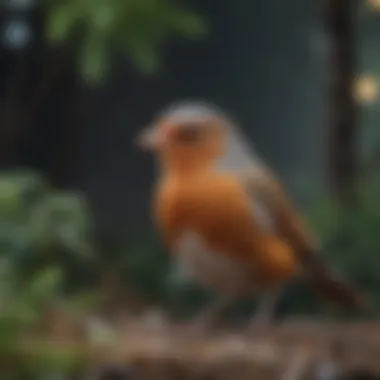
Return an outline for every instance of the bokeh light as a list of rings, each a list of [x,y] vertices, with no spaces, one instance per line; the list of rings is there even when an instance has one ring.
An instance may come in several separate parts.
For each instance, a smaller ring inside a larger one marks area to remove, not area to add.
[[[31,39],[31,31],[29,25],[24,21],[19,20],[10,21],[5,27],[3,34],[3,44],[8,48],[13,50],[17,50],[22,49],[27,46]]]
[[[380,11],[380,0],[368,0],[369,5],[371,9],[376,11]]]
[[[375,102],[378,96],[378,85],[376,79],[370,76],[364,75],[357,78],[354,85],[354,93],[355,99],[359,102],[363,104],[371,104]]]

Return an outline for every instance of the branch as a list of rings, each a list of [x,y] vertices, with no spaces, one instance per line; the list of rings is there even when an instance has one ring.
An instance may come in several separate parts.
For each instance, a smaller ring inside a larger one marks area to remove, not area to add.
[[[294,359],[291,363],[289,367],[281,378],[281,380],[302,380],[305,376],[306,373],[310,366],[312,359],[312,353],[303,349],[296,352]]]

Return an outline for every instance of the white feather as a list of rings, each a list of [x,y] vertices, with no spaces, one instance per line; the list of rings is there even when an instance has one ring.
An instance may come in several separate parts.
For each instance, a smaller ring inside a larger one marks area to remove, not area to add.
[[[248,270],[247,267],[232,259],[223,252],[215,252],[206,247],[200,236],[192,231],[186,231],[180,238],[177,251],[175,254],[177,258],[176,266],[177,271],[187,278],[194,280],[213,290],[238,294],[252,288],[252,270]]]

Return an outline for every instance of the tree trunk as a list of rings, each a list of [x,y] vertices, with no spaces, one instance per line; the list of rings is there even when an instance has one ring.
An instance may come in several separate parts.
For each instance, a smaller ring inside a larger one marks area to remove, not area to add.
[[[356,138],[357,134],[357,115],[355,102],[352,95],[353,81],[356,69],[355,48],[355,33],[354,16],[359,0],[325,0],[324,11],[325,24],[331,43],[329,66],[330,83],[328,100],[329,114],[327,150],[327,169],[329,186],[335,196],[345,204],[352,205],[355,198],[354,187],[357,174]]]

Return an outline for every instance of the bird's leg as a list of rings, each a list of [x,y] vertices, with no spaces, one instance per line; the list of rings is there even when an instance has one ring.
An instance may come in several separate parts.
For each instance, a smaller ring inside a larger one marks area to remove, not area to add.
[[[273,322],[275,315],[277,306],[280,299],[281,294],[278,290],[274,292],[266,293],[261,297],[258,308],[250,319],[249,326],[250,329],[255,330],[270,326]]]
[[[200,312],[199,316],[196,316],[194,320],[190,322],[189,326],[185,329],[187,333],[198,335],[206,332],[212,329],[223,311],[231,304],[234,299],[231,295],[221,295],[213,302]]]

